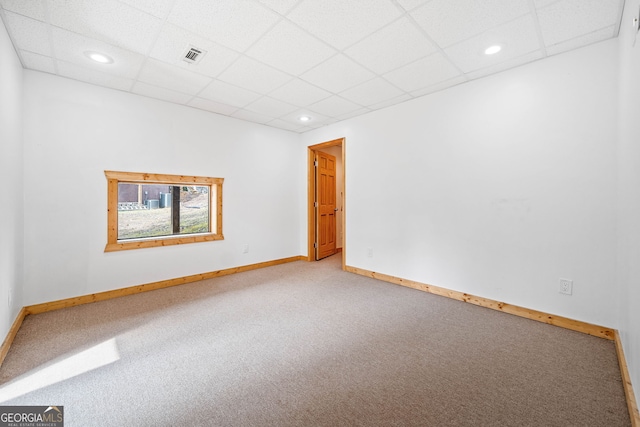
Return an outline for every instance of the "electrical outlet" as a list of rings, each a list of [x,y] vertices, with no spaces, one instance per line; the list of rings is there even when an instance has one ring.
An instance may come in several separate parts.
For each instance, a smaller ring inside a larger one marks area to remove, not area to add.
[[[9,288],[8,295],[8,307],[11,308],[13,300],[13,292],[12,288]]]
[[[244,244],[243,247],[242,253],[245,254],[249,252],[249,246],[248,244]]]
[[[367,250],[367,257],[372,258],[373,256],[373,249],[370,247],[368,247]]]
[[[573,281],[568,279],[560,279],[559,282],[560,286],[559,287],[559,291],[561,294],[572,295],[572,293]]]

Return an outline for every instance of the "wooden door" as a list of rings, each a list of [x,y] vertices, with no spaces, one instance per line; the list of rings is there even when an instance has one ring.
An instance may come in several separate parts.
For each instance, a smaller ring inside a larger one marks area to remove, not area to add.
[[[336,158],[331,155],[318,151],[316,155],[316,244],[316,260],[327,257],[336,253]]]

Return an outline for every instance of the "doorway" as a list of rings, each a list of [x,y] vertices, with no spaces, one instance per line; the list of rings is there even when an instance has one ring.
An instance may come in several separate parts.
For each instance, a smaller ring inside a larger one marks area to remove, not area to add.
[[[307,147],[308,149],[308,261],[314,261],[329,254],[337,252],[342,252],[342,269],[345,270],[346,250],[345,240],[346,232],[345,189],[346,162],[345,155],[346,150],[344,137]],[[336,157],[336,174],[337,178],[335,188],[335,207],[321,199],[319,192],[324,185],[325,194],[328,194],[326,186],[330,180],[326,176],[332,174],[323,167],[322,177],[319,169],[322,156],[326,164],[326,158]],[[335,248],[335,252],[326,243],[333,237]],[[334,236],[326,236],[327,230],[335,229]],[[319,254],[321,243],[323,243],[323,253]],[[321,208],[321,201],[325,202]],[[320,233],[325,233],[323,237]]]

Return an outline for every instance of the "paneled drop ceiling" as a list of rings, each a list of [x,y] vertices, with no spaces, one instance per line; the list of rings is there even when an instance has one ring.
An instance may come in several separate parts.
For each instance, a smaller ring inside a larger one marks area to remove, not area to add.
[[[292,131],[303,132],[438,91],[451,86],[617,36],[624,0],[0,0],[0,14],[25,68],[53,74]],[[105,54],[114,61],[103,65],[88,58],[89,51]],[[200,51],[194,64],[182,59],[191,47]],[[495,44],[503,49],[490,56],[484,51]],[[306,123],[299,120],[302,116],[310,118]]]

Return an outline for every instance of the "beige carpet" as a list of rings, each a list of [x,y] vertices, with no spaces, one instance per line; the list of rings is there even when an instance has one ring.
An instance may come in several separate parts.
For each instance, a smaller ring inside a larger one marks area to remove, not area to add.
[[[630,424],[613,342],[409,289],[342,272],[338,256],[316,263],[297,262],[84,306],[27,317],[0,371],[0,405],[64,405],[66,426],[518,426],[626,426]]]

